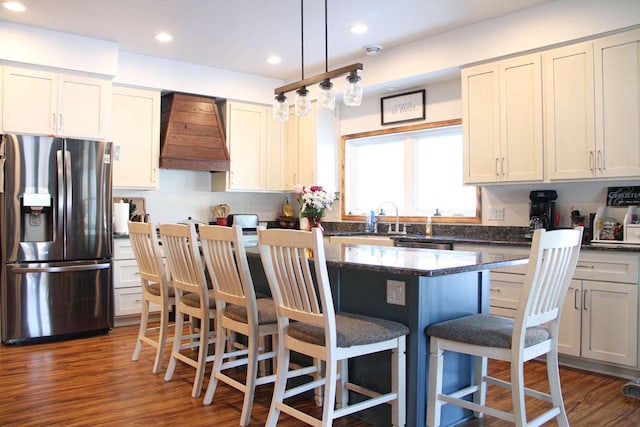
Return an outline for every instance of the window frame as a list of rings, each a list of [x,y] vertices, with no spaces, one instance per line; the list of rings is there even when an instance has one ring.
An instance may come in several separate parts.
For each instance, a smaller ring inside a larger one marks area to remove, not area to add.
[[[462,125],[462,119],[451,119],[448,120],[409,125],[363,132],[341,136],[340,189],[340,200],[341,220],[348,221],[365,221],[365,215],[351,215],[346,213],[344,200],[346,199],[345,177],[346,159],[345,153],[347,141],[362,138],[366,138],[374,136],[379,136],[444,127]],[[437,216],[431,217],[433,223],[472,224],[480,224],[482,221],[481,190],[481,186],[476,186],[476,210],[475,217],[465,217]],[[426,216],[400,216],[399,220],[406,223],[424,223],[428,220]],[[380,220],[386,222],[395,221],[395,216],[386,215],[380,217]]]

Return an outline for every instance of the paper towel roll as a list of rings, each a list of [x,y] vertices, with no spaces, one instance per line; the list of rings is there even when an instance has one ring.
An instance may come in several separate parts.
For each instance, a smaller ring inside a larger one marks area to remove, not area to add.
[[[129,207],[129,203],[119,202],[114,203],[113,209],[114,223],[114,233],[121,235],[127,235],[128,233]]]

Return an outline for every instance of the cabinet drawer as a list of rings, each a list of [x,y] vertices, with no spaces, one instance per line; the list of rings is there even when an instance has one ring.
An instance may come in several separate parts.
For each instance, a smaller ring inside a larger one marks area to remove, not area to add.
[[[638,256],[618,253],[610,254],[603,251],[582,251],[580,256],[574,277],[575,279],[598,280],[610,282],[630,283],[634,284],[638,284]]]
[[[114,290],[114,294],[115,316],[122,316],[140,314],[142,310],[142,296],[140,287],[131,287],[127,288],[119,288]],[[150,306],[150,312],[156,312],[160,311],[160,306],[152,303]]]
[[[139,269],[136,260],[120,260],[114,262],[114,288],[123,288],[135,286],[139,287],[141,286],[140,281]]]
[[[489,314],[493,315],[502,316],[506,317],[515,318],[517,310],[513,309],[510,309],[499,307],[490,306]]]
[[[493,272],[491,273],[490,290],[490,306],[516,310],[518,307],[522,285],[524,279],[524,275]]]
[[[135,257],[130,239],[126,238],[118,238],[114,240],[114,260],[131,259],[135,259]]]

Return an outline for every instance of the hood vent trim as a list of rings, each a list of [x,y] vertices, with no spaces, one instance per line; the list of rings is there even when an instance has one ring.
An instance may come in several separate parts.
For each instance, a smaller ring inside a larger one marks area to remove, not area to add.
[[[221,122],[215,98],[174,92],[163,96],[161,104],[161,135],[160,168],[194,170],[215,172],[230,170],[230,159],[223,128]]]

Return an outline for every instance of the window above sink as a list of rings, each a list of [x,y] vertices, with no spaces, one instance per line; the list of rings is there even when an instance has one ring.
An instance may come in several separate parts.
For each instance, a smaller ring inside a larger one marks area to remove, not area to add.
[[[398,207],[399,220],[403,222],[427,222],[427,216],[440,223],[481,223],[480,187],[463,185],[463,148],[461,119],[456,119],[342,136],[343,161],[342,166],[342,220],[363,220],[374,209],[379,222],[396,222],[395,212],[379,213],[377,209],[382,201],[390,201]]]

